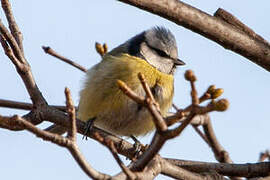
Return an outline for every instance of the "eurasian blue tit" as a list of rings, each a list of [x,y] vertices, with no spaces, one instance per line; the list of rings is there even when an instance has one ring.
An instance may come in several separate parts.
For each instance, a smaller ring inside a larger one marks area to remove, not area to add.
[[[94,120],[94,125],[102,129],[110,132],[116,135],[125,136],[137,136],[144,135],[150,132],[155,128],[152,117],[147,108],[140,105],[133,101],[122,92],[117,85],[117,80],[122,80],[134,91],[141,96],[145,96],[145,92],[138,78],[138,73],[142,73],[145,77],[146,81],[150,87],[156,101],[159,103],[162,116],[165,116],[172,105],[172,101],[174,92],[174,74],[176,66],[186,64],[178,58],[178,54],[176,42],[174,35],[167,29],[163,27],[154,27],[135,36],[103,56],[103,60],[88,70],[83,88],[80,93],[80,100],[78,110],[78,118],[83,121]]]

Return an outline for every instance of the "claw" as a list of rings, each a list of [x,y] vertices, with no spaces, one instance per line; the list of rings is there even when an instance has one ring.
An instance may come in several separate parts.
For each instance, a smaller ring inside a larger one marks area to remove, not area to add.
[[[94,124],[94,122],[96,118],[96,117],[92,118],[91,118],[86,122],[85,131],[84,131],[82,139],[83,139],[87,140],[87,136],[88,132],[90,132]]]
[[[139,143],[141,142],[134,136],[132,135],[130,136],[134,142],[133,146],[135,150],[135,155],[134,155],[136,159],[137,159],[137,158],[140,154],[141,153],[143,148],[143,144]]]

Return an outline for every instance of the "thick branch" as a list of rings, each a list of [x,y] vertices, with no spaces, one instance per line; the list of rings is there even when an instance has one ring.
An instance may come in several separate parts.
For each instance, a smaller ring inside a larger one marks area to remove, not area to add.
[[[193,7],[177,0],[157,0],[153,1],[145,0],[118,0],[131,5],[150,12],[157,15],[161,16],[195,32],[200,34],[205,37],[216,42],[225,48],[233,51],[245,57],[264,68],[268,71],[270,71],[270,47],[266,42],[255,39],[244,32],[240,30],[235,28],[229,24],[200,10]]]
[[[231,14],[223,9],[219,8],[214,14],[215,17],[219,18],[224,21],[228,23],[238,29],[242,31],[255,39],[264,43],[268,46],[270,46],[269,42],[268,42],[259,35],[257,34],[250,28],[241,22],[241,21]]]
[[[245,177],[249,178],[254,177],[261,177],[268,176],[270,171],[270,162],[253,163],[253,164],[249,163],[245,164],[240,164],[220,163],[199,162],[197,161],[177,160],[176,159],[164,158],[168,161],[173,164],[188,170],[199,173],[213,171],[211,170],[216,171],[216,172],[225,176],[230,176]]]
[[[177,166],[164,159],[161,159],[162,163],[162,168],[161,173],[174,178],[177,179],[188,179],[190,180],[195,179],[193,180],[205,179],[198,174],[192,173],[183,168],[179,166],[182,169],[177,168]]]
[[[269,162],[250,164],[238,164],[216,163],[211,163],[201,162],[189,161],[170,159],[166,159],[171,163],[178,166],[188,170],[200,173],[201,172],[207,172],[211,170],[214,170],[223,175],[230,176],[239,176],[244,177],[247,175],[250,177],[258,177],[265,176],[270,170],[270,164]],[[135,153],[133,145],[126,141],[118,137],[109,134],[97,128],[93,127],[93,129],[89,132],[88,136],[95,139],[93,134],[98,133],[104,138],[109,139],[113,141],[118,152],[119,153],[131,159]],[[68,117],[63,112],[59,111],[58,115],[52,115],[50,121],[67,128],[70,128],[70,123]],[[5,122],[9,126],[15,127],[13,121],[10,121],[10,118],[6,119],[6,118],[0,116],[0,126],[4,128],[8,128],[2,126]],[[84,131],[85,123],[78,120],[77,119],[76,124],[79,132],[83,135]],[[20,126],[18,126],[22,129],[26,129]],[[59,115],[62,114],[60,117]],[[50,116],[45,116],[48,117]]]

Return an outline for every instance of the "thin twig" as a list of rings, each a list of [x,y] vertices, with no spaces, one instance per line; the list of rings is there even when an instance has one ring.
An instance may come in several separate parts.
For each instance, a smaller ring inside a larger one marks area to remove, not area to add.
[[[23,38],[22,33],[21,33],[17,24],[13,15],[11,6],[9,1],[7,0],[1,0],[3,10],[4,10],[7,20],[8,20],[9,28],[13,37],[15,37],[17,43],[20,48],[20,49],[23,55],[24,52],[23,49],[23,42],[22,44]]]
[[[140,74],[139,72],[138,77],[142,85],[147,97],[152,101],[156,103],[157,104],[152,93],[150,88],[146,82],[144,75],[141,73]],[[159,108],[158,106],[157,108]]]
[[[207,116],[207,120],[206,120],[204,125],[203,126],[204,132],[208,140],[209,144],[211,148],[214,153],[215,157],[219,162],[232,163],[234,162],[230,159],[228,152],[220,145],[220,144],[217,139],[212,126],[211,121],[209,116]]]
[[[205,143],[209,145],[209,142],[207,138],[203,132],[197,127],[199,126],[192,125],[193,128],[198,134],[205,142]]]
[[[123,81],[119,80],[117,82],[118,87],[122,90],[122,92],[134,101],[138,103],[138,104],[145,105],[145,98],[143,97],[138,95],[127,86]]]
[[[0,37],[1,44],[5,52],[5,53],[9,58],[18,70],[20,70],[27,71],[22,69],[24,69],[28,68],[22,64],[21,63],[17,57],[13,54],[12,50],[9,46],[6,40],[3,36],[2,34]]]
[[[221,104],[224,104],[228,103],[227,101],[222,99],[216,102],[217,103],[212,102],[207,105],[208,106],[203,107],[199,107],[198,105],[200,102],[200,100],[197,95],[197,91],[194,83],[196,80],[197,79],[195,75],[191,70],[187,70],[185,73],[185,79],[190,82],[191,88],[192,105],[187,107],[185,110],[186,112],[186,109],[190,109],[190,111],[188,114],[187,118],[177,127],[171,130],[169,130],[165,132],[163,132],[163,136],[168,139],[174,138],[175,137],[181,134],[182,130],[183,131],[196,115],[201,114],[205,114],[209,112],[217,110],[221,110],[221,109],[220,108]],[[224,105],[226,108],[222,109],[223,110],[227,110],[226,109],[227,107],[228,106]]]
[[[195,131],[196,132],[197,132],[200,137],[208,144],[208,141],[206,137],[203,132],[199,129],[197,124],[195,125],[194,126],[193,122],[196,117],[194,117],[191,122],[192,126]],[[208,93],[206,93],[200,98],[199,99],[199,103],[200,103],[205,100],[207,99],[209,99],[207,98],[211,96],[207,96],[207,97],[206,99],[206,94]],[[177,111],[181,110],[174,104],[173,103],[173,108]]]
[[[167,130],[168,128],[166,123],[160,112],[160,108],[159,105],[154,98],[154,97],[151,91],[149,86],[146,81],[144,76],[141,72],[140,74],[139,72],[138,77],[141,83],[146,94],[146,98],[145,99],[148,109],[152,115],[154,120],[155,126],[157,130],[158,131],[162,132]]]
[[[168,139],[170,139],[175,138],[175,137],[180,135],[183,131],[190,123],[192,120],[196,115],[194,112],[191,112],[187,117],[180,125],[173,129],[167,131],[163,133],[163,137],[164,136]]]
[[[66,105],[66,110],[68,114],[70,119],[71,125],[70,124],[71,128],[68,130],[67,137],[69,138],[73,141],[76,142],[77,127],[76,126],[76,114],[75,109],[71,96],[70,90],[67,88],[65,88]]]
[[[121,160],[119,156],[118,155],[117,149],[116,148],[112,140],[110,139],[103,138],[99,133],[95,133],[94,135],[97,141],[107,147],[110,151],[118,164],[122,170],[127,176],[130,180],[136,179],[136,175],[128,168],[127,168]]]
[[[185,75],[186,79],[191,82],[192,90],[191,91],[192,98],[192,102],[194,105],[185,121],[180,125],[174,129],[170,130],[168,130],[166,123],[162,116],[160,114],[158,110],[158,106],[152,106],[151,101],[148,101],[144,104],[152,114],[156,127],[161,129],[157,130],[149,146],[146,150],[139,158],[134,164],[132,167],[132,170],[142,170],[146,165],[159,151],[166,141],[167,140],[175,137],[181,134],[181,133],[187,126],[198,112],[198,114],[203,114],[208,112],[213,111],[217,108],[216,107],[215,105],[211,103],[209,104],[205,107],[197,107],[197,103],[199,103],[199,101],[195,87],[194,82],[196,79],[195,75],[190,71],[186,71],[188,72]],[[150,93],[150,95],[145,98],[147,98],[151,99],[151,93],[147,84],[144,79],[144,78],[140,73],[139,77],[146,93],[146,94]],[[127,91],[132,91],[129,93],[125,93],[128,94],[133,94],[132,90],[130,89],[124,89]],[[160,125],[165,127],[158,127]]]
[[[192,70],[188,70],[184,73],[186,74],[184,75],[186,80],[190,82],[191,88],[191,94],[192,102],[192,106],[195,106],[199,104],[199,100],[197,91],[195,87],[195,84],[194,84],[196,80],[197,79]]]
[[[195,173],[185,169],[179,166],[178,167],[172,163],[164,159],[160,159],[162,165],[161,169],[162,167],[161,173],[168,176],[173,178],[176,179],[181,179],[196,180],[205,179],[202,175],[198,174]],[[182,169],[179,169],[180,168]]]
[[[0,99],[0,107],[10,108],[15,109],[28,110],[32,110],[33,108],[33,104],[29,103],[15,101]],[[61,106],[49,105],[52,107],[65,112],[66,110],[66,106]]]
[[[121,160],[120,157],[119,157],[116,149],[113,142],[110,139],[107,143],[110,150],[113,156],[116,160],[119,165],[124,173],[127,175],[128,179],[132,180],[135,179],[136,179],[136,175],[133,173],[132,172],[129,168],[127,168]]]
[[[138,77],[146,93],[146,97],[143,97],[138,95],[132,90],[122,81],[118,80],[118,84],[120,89],[129,97],[136,102],[141,104],[145,106],[149,111],[152,115],[154,124],[155,124],[157,131],[149,146],[146,150],[139,158],[134,164],[131,168],[133,170],[142,170],[148,163],[156,155],[163,145],[165,143],[166,139],[162,137],[159,133],[165,132],[167,130],[167,126],[165,121],[160,113],[159,107],[156,102],[148,85],[145,80],[144,76],[140,73],[139,72]]]
[[[8,43],[12,50],[12,54],[13,52],[14,54],[19,61],[24,64],[27,65],[27,63],[25,59],[24,58],[23,54],[14,37],[13,36],[4,25],[0,19],[0,32],[1,34]]]
[[[227,99],[221,99],[217,101],[214,101],[210,102],[207,106],[203,107],[204,106],[196,106],[196,114],[205,114],[209,112],[216,111],[224,111],[228,109],[229,105],[229,103]],[[194,106],[190,105],[188,106],[182,110],[181,109],[176,113],[172,115],[165,118],[166,123],[170,126],[171,125],[176,123],[177,122],[178,122],[184,117],[188,116]]]
[[[22,51],[19,47],[16,41],[12,35],[3,24],[0,20],[0,26],[1,42],[6,54],[11,60],[15,66],[25,85],[29,95],[30,96],[33,103],[37,106],[42,106],[47,105],[46,101],[39,90],[37,84],[36,84],[31,71],[30,67],[28,63],[24,57]],[[7,43],[3,42],[6,41]],[[8,42],[8,47],[7,45]]]
[[[58,59],[63,61],[84,72],[87,72],[87,69],[83,67],[77,63],[63,56],[62,56],[56,52],[51,48],[48,46],[42,46],[43,49],[45,53],[46,53],[57,58]]]

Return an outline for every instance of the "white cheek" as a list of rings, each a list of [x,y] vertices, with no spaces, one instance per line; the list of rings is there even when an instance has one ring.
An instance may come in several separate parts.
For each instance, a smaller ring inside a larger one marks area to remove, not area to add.
[[[162,72],[166,73],[171,74],[173,67],[173,61],[171,59],[162,57],[158,55],[144,43],[142,43],[141,46],[140,52],[145,58],[147,62]]]

